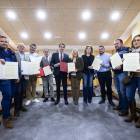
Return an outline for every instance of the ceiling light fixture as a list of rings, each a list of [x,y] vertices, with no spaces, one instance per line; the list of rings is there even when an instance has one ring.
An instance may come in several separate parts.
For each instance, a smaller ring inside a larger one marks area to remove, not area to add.
[[[10,11],[8,12],[7,13],[8,17],[12,19],[15,19],[16,17],[15,13]]]
[[[88,20],[89,19],[91,15],[90,12],[86,11],[87,12],[83,12],[82,17],[84,20]]]
[[[45,37],[48,39],[52,38],[51,37],[51,34],[49,33],[45,33]]]
[[[104,33],[101,35],[102,39],[104,39],[108,38],[109,34],[108,36],[108,33]]]
[[[43,11],[39,11],[37,14],[37,16],[41,19],[45,19],[46,16],[44,12]]]
[[[79,38],[81,39],[85,39],[86,38],[86,34],[84,33],[79,33]]]
[[[28,39],[28,34],[26,33],[21,33],[22,38],[26,39],[27,37]]]
[[[118,19],[120,14],[118,12],[114,12],[111,16],[112,21],[113,20],[117,20]]]

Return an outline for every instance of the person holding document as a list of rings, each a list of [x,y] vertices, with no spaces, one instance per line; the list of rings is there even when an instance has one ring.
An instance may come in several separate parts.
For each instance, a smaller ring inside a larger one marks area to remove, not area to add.
[[[26,92],[27,100],[25,104],[26,105],[28,105],[32,102],[30,101],[35,102],[37,103],[40,102],[37,98],[36,100],[37,95],[36,97],[36,90],[37,76],[35,75],[30,75],[29,78],[28,83],[27,81]],[[36,58],[40,56],[39,55],[35,53],[35,51],[37,47],[35,44],[31,44],[29,50],[31,51],[26,53],[25,54],[31,57],[32,59],[32,57]],[[31,86],[32,88],[32,93],[31,90]]]
[[[115,87],[118,93],[119,98],[119,102],[118,106],[114,106],[113,109],[116,110],[122,110],[119,112],[119,116],[124,116],[128,114],[128,101],[126,95],[126,87],[127,86],[123,85],[123,79],[126,75],[127,77],[128,72],[123,72],[123,64],[121,65],[119,65],[114,68],[116,69],[112,69],[114,72],[114,76],[113,80],[114,78]],[[116,50],[116,52],[114,52],[119,54],[121,58],[123,58],[123,54],[128,53],[129,53],[129,47],[127,47],[123,46],[123,41],[121,39],[117,39],[114,41],[114,45]],[[111,59],[108,61],[111,62]]]
[[[94,71],[93,66],[91,66],[94,60],[94,55],[92,55],[93,53],[93,47],[91,46],[86,46],[84,51],[84,55],[82,55],[83,60],[84,64],[83,75],[83,99],[84,103],[87,103],[87,99],[90,104],[92,101],[92,88],[94,75]]]
[[[8,79],[2,79],[4,80],[0,80],[0,90],[2,93],[2,98],[3,96],[1,103],[3,112],[2,119],[5,126],[5,127],[9,128],[13,128],[14,126],[14,125],[11,121],[11,120],[15,120],[18,118],[15,116],[10,115],[10,109],[12,101],[13,96],[14,97],[16,89],[17,83],[18,83],[20,79],[16,79],[12,80]],[[17,59],[14,52],[9,48],[8,47],[9,43],[9,39],[8,38],[4,36],[0,36],[0,63],[5,64],[5,62],[17,62]],[[20,69],[18,74],[19,78],[21,74],[20,73]],[[9,72],[10,74],[10,71]]]
[[[95,70],[95,77],[98,78],[101,89],[101,98],[103,98],[99,101],[99,105],[100,104],[105,102],[105,94],[106,96],[105,89],[105,85],[106,83],[107,90],[108,100],[109,102],[112,106],[116,106],[115,105],[112,100],[112,87],[111,89],[112,81],[112,77],[110,69],[111,69],[109,62],[108,62],[111,56],[111,54],[105,53],[105,49],[104,46],[99,46],[99,55],[95,57],[103,62],[100,64],[101,66],[99,70],[100,71]]]
[[[129,106],[131,115],[126,119],[125,118],[125,122],[132,122],[133,120],[137,121],[136,127],[139,128],[140,128],[140,116],[138,117],[136,113],[136,103],[135,98],[136,88],[138,88],[138,93],[140,98],[140,67],[135,73],[134,78],[133,76],[131,84],[126,86],[126,95],[129,102]],[[138,35],[136,35],[133,39],[131,45],[132,43],[132,53],[139,53],[140,56],[140,34]],[[140,58],[139,60],[139,65],[140,63]]]
[[[50,87],[50,95],[51,101],[55,102],[54,96],[53,81],[53,73],[51,74],[46,76],[42,76],[43,85],[45,98],[43,101],[44,102],[48,101],[49,96],[48,91],[48,83]],[[50,65],[51,57],[49,55],[49,48],[48,50],[47,48],[43,50],[43,52],[45,56],[43,57],[42,58],[40,65],[40,67],[43,67],[47,65]]]
[[[83,80],[83,76],[82,71],[84,67],[83,59],[80,57],[79,56],[78,50],[76,48],[72,50],[72,58],[69,58],[69,62],[74,62],[76,67],[76,70],[72,72],[69,73],[69,78],[71,81],[71,85],[73,97],[73,102],[76,106],[78,104],[79,94],[80,86],[80,82],[82,78]]]
[[[53,73],[55,76],[57,91],[57,99],[54,104],[55,105],[57,105],[60,101],[60,90],[61,78],[62,80],[63,87],[64,93],[64,95],[65,105],[68,105],[67,94],[67,72],[64,72],[60,71],[60,62],[64,62],[68,63],[69,61],[69,57],[68,55],[64,53],[65,45],[66,44],[60,43],[58,49],[59,47],[59,52],[53,53],[52,56],[51,60],[50,65],[51,66],[54,68],[54,72]]]
[[[14,115],[18,117],[20,116],[20,112],[18,111],[22,111],[24,112],[28,110],[24,107],[23,106],[23,98],[26,87],[29,77],[29,75],[21,75],[20,80],[17,85],[15,94],[14,99],[14,104],[15,108]],[[22,73],[23,71],[21,68],[21,61],[26,61],[30,62],[30,57],[24,53],[25,49],[26,49],[24,44],[23,43],[19,43],[17,47],[18,51],[15,53],[19,66],[21,70]]]

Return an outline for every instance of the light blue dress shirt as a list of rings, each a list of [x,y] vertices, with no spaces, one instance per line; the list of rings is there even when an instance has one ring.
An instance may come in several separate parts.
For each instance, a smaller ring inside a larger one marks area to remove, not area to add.
[[[111,68],[109,62],[108,62],[110,58],[112,55],[104,52],[101,56],[99,53],[99,55],[95,57],[98,59],[103,61],[101,62],[105,64],[105,66],[101,66],[99,70],[99,72],[106,72],[110,70]],[[95,76],[97,76],[97,70],[95,70]]]
[[[26,55],[34,57],[36,58],[40,56],[36,53],[25,52],[27,53],[24,54],[28,54]]]
[[[24,61],[25,56],[23,52],[23,55],[20,51],[19,54],[21,58],[22,61]]]

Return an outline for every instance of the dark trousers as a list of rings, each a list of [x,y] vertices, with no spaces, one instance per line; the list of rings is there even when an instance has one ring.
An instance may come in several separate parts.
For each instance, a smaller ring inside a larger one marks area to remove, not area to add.
[[[112,101],[112,90],[111,86],[112,84],[112,80],[111,71],[106,71],[108,72],[98,72],[97,75],[98,73],[98,78],[101,89],[101,96],[104,101],[105,99],[105,83],[107,87],[107,93],[109,102],[110,101]]]
[[[23,98],[25,90],[27,83],[28,80],[25,79],[23,75],[20,79],[19,83],[17,84],[16,93],[15,91],[14,101],[15,109],[19,109],[22,105],[23,102]]]
[[[57,100],[60,100],[60,88],[61,80],[62,78],[62,82],[64,94],[64,100],[67,100],[67,73],[66,72],[62,72],[60,71],[59,75],[55,76],[56,83],[57,93]]]
[[[2,99],[1,103],[3,112],[3,117],[6,118],[10,117],[10,109],[12,101],[13,96],[14,97],[17,84],[16,82],[15,84],[15,80],[2,80],[4,81],[0,82],[0,90],[2,93],[3,98]]]

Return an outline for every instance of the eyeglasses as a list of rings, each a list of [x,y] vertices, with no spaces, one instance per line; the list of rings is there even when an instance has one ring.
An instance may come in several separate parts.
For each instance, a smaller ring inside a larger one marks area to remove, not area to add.
[[[140,42],[139,38],[138,40],[133,40],[133,42]]]

